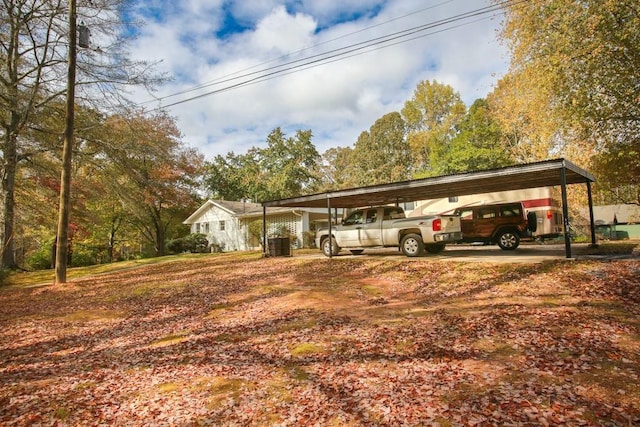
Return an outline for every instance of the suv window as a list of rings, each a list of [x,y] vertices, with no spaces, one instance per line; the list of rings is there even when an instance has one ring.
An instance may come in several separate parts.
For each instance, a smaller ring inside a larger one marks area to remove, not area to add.
[[[487,207],[489,208],[480,208],[478,211],[478,218],[482,219],[486,219],[495,218],[496,216],[496,212],[495,208],[491,207]]]
[[[521,215],[521,211],[520,206],[516,205],[511,205],[507,206],[502,206],[500,209],[500,215],[504,217],[522,216]]]
[[[460,209],[457,213],[463,221],[466,220],[472,220],[473,218],[473,209],[471,208],[467,208],[469,209]]]

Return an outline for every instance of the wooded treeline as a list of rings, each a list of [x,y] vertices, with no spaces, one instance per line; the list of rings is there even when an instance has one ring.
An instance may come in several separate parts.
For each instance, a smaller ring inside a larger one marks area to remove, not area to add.
[[[189,232],[181,223],[202,201],[202,197],[260,201],[324,191],[497,167],[564,156],[596,174],[598,181],[594,187],[597,203],[640,203],[640,84],[636,70],[640,68],[640,14],[638,5],[632,0],[561,0],[507,4],[501,37],[511,52],[510,68],[489,95],[466,107],[455,88],[434,80],[422,80],[401,109],[381,116],[354,141],[319,154],[313,143],[312,130],[300,130],[288,136],[278,127],[266,136],[265,145],[238,154],[231,152],[208,161],[184,144],[173,118],[162,112],[146,112],[126,98],[128,85],[142,85],[152,88],[166,78],[153,72],[153,64],[131,60],[127,54],[127,37],[122,16],[127,0],[80,1],[83,21],[92,28],[92,38],[100,41],[100,51],[85,48],[79,55],[71,226],[72,266],[132,257],[166,254],[167,242]],[[64,121],[65,24],[66,1],[0,0],[0,119],[2,268],[49,268],[55,236],[60,178],[61,139]]]
[[[123,17],[129,2],[125,0],[78,0],[78,21],[90,27],[95,47],[79,50],[76,71],[75,147],[73,151],[72,210],[69,228],[72,265],[96,263],[124,257],[165,254],[166,240],[174,235],[183,218],[197,205],[198,180],[203,157],[185,146],[173,119],[162,112],[149,113],[138,108],[127,97],[129,87],[144,86],[151,88],[164,81],[166,77],[153,72],[153,64],[129,58],[127,47],[136,22],[124,22]],[[61,168],[62,138],[64,129],[68,39],[68,2],[64,0],[0,0],[0,147],[2,180],[0,208],[1,268],[50,268],[55,241]]]

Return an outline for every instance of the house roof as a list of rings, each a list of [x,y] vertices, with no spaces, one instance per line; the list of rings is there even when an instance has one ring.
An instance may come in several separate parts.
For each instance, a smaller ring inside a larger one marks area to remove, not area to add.
[[[229,212],[237,215],[245,213],[256,212],[262,213],[263,208],[261,204],[254,203],[241,201],[213,200],[213,203],[229,211]]]
[[[263,208],[261,204],[234,201],[216,200],[208,200],[199,207],[199,208],[184,221],[183,224],[194,224],[205,212],[214,207],[227,211],[229,214],[236,215],[247,212],[255,212],[261,214]]]
[[[216,200],[208,200],[201,206],[182,223],[185,224],[192,224],[198,222],[198,220],[205,212],[214,207],[221,209],[236,217],[260,217],[263,213],[263,205],[261,204],[238,201]],[[267,209],[267,215],[274,215],[301,210],[289,207],[272,207]],[[310,209],[302,209],[306,211]],[[325,213],[323,209],[321,213]]]
[[[562,185],[563,171],[565,184],[585,183],[595,181],[594,176],[567,160],[561,158],[540,162],[487,170],[370,186],[335,191],[285,199],[266,201],[261,204],[266,207],[316,207],[349,208],[389,204],[481,193]]]

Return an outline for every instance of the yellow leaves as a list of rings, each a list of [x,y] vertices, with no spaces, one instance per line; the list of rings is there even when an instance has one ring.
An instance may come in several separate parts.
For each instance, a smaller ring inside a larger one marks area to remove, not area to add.
[[[295,357],[303,357],[311,355],[320,354],[324,353],[325,349],[321,346],[314,343],[300,343],[291,349],[291,355]]]
[[[125,315],[122,311],[114,310],[91,309],[89,310],[81,310],[70,313],[62,317],[65,321],[76,322],[105,321],[111,321],[121,319]]]
[[[151,348],[158,348],[170,346],[178,344],[189,340],[190,336],[188,332],[184,332],[186,333],[171,334],[156,340],[152,342],[149,346]]]

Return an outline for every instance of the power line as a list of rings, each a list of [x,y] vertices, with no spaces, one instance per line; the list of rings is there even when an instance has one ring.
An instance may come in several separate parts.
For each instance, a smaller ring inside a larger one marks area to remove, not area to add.
[[[155,98],[151,100],[141,102],[140,104],[155,102],[198,90],[207,87],[223,82],[228,81],[230,77],[259,67],[268,64],[289,58],[306,51],[337,41],[374,28],[380,27],[389,23],[412,16],[425,11],[430,10],[455,1],[456,0],[448,0],[440,3],[399,16],[377,24],[368,26],[356,31],[351,32],[320,43],[315,44],[293,52],[288,53],[277,58],[271,59],[263,62],[225,75],[209,81],[175,93]],[[237,78],[243,77],[239,75]]]
[[[196,90],[225,83],[230,83],[225,87],[194,96],[159,107],[158,109],[174,106],[212,95],[285,75],[345,59],[377,49],[396,45],[463,26],[486,18],[467,21],[472,18],[491,14],[491,18],[506,5],[516,6],[528,0],[506,0],[500,3],[466,12],[443,19],[371,39],[284,63],[234,77],[222,78],[182,92],[166,96],[160,100],[190,92]],[[465,20],[466,22],[436,31],[424,34],[419,33],[435,28]],[[241,79],[245,79],[236,83],[232,83]]]

